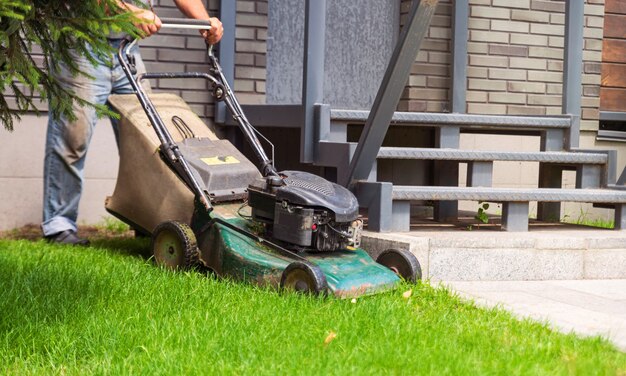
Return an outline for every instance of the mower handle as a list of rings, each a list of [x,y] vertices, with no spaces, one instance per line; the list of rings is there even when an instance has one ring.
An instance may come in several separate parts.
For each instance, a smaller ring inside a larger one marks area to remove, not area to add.
[[[186,19],[184,18],[172,18],[164,17],[160,19],[162,23],[161,27],[164,28],[194,29],[201,30],[207,30],[211,29],[211,22],[208,20]]]

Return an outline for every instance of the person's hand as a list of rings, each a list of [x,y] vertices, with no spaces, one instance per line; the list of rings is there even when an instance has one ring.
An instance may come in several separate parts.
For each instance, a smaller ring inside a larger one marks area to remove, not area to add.
[[[136,25],[143,37],[148,37],[158,32],[162,26],[162,22],[156,14],[149,10],[145,10],[141,9],[134,14],[139,20]]]
[[[210,18],[211,26],[210,30],[201,30],[200,32],[201,34],[208,44],[213,45],[217,43],[221,40],[223,33],[223,26],[220,20],[215,17]]]

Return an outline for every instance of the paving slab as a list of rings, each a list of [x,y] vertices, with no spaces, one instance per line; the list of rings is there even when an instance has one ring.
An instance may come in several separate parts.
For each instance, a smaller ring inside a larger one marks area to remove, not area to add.
[[[446,281],[440,282],[455,291],[463,298],[473,300],[479,305],[490,307],[499,306],[521,317],[526,317],[547,322],[556,329],[565,332],[573,332],[585,336],[602,336],[614,343],[622,351],[626,351],[626,279],[619,280],[523,281]]]

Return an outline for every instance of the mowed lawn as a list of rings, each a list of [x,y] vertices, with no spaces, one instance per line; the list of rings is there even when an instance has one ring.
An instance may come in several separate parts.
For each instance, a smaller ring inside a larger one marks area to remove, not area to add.
[[[505,311],[482,309],[461,301],[447,290],[426,284],[404,285],[397,291],[352,301],[301,296],[218,279],[195,272],[171,272],[156,267],[145,256],[147,239],[97,239],[91,248],[73,248],[23,240],[0,240],[0,374],[146,374],[150,375],[213,374],[283,375],[288,374],[334,375],[389,374],[415,375],[430,374],[527,374],[626,375],[626,357],[605,340],[558,333],[539,323],[517,320]]]

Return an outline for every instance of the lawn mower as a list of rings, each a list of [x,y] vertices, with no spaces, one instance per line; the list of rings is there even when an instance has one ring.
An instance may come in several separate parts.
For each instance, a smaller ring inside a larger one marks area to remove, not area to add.
[[[356,197],[347,189],[313,174],[299,171],[277,171],[259,139],[262,135],[250,124],[227,81],[211,46],[207,47],[209,72],[153,73],[136,74],[131,48],[138,40],[122,41],[118,53],[119,60],[135,94],[110,96],[109,102],[120,115],[120,161],[118,177],[113,195],[107,198],[105,206],[109,212],[139,231],[151,235],[151,245],[156,264],[175,269],[201,267],[227,278],[314,294],[330,294],[343,298],[376,293],[394,288],[402,278],[411,281],[421,278],[420,265],[409,251],[390,249],[381,253],[375,262],[359,245],[363,226]],[[148,94],[141,84],[148,79],[206,79],[215,101],[223,101],[249,144],[257,161],[256,166],[227,140],[218,138],[210,125],[205,124],[180,97],[172,94]],[[164,27],[209,28],[207,21],[162,19]]]

